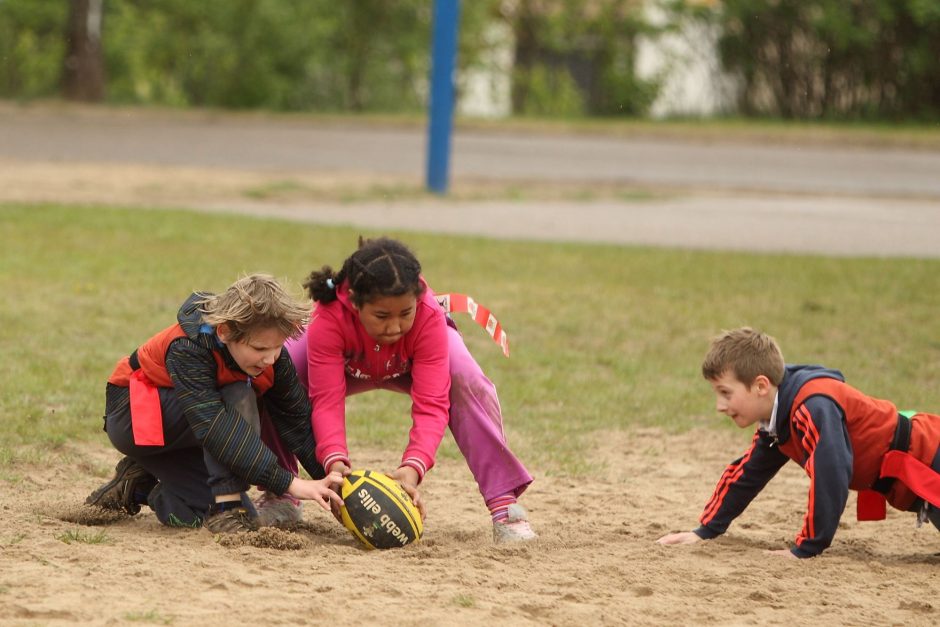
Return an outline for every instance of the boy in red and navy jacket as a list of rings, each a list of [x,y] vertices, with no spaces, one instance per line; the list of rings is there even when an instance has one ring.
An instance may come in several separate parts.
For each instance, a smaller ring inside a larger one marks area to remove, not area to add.
[[[928,520],[940,528],[940,416],[898,410],[891,402],[870,397],[846,384],[841,373],[821,366],[786,365],[774,338],[746,327],[729,331],[716,338],[703,364],[703,374],[715,390],[718,411],[727,415],[741,428],[759,425],[748,451],[726,468],[694,531],[669,534],[657,540],[661,544],[687,544],[720,536],[788,460],[796,461],[811,478],[804,524],[792,548],[773,552],[800,558],[817,556],[831,544],[851,489],[859,492],[858,508],[859,520],[879,520],[885,517],[885,501],[898,510],[917,512],[919,523]]]

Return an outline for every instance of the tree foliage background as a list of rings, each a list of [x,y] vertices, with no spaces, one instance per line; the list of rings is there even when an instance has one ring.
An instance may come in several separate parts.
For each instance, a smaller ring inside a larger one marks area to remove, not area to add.
[[[108,102],[235,108],[265,108],[277,110],[370,110],[393,111],[421,108],[424,96],[423,83],[427,75],[432,3],[418,0],[336,2],[332,0],[125,0],[104,0],[103,45],[108,78]],[[69,0],[0,0],[0,97],[23,99],[54,97],[59,94]],[[472,41],[493,3],[486,1],[465,4],[462,16],[465,39]],[[479,52],[470,48],[461,51],[464,64],[475,64]]]
[[[749,115],[767,115],[804,119],[940,119],[940,0],[722,0],[715,8],[699,12],[702,19],[717,21],[723,34],[719,46],[725,68],[743,77],[740,111]]]
[[[434,0],[103,0],[102,75],[107,77],[104,101],[117,103],[307,111],[420,111],[425,107]],[[674,22],[661,28],[671,30],[690,18],[718,26],[723,68],[740,78],[740,113],[803,119],[940,119],[940,0],[656,0],[673,7]],[[645,115],[658,93],[657,81],[640,79],[634,69],[638,36],[657,35],[643,17],[645,0],[462,0],[458,80],[470,69],[483,67],[494,42],[487,34],[494,23],[508,26],[515,40],[511,95],[514,114],[569,116]],[[0,0],[0,98],[29,100],[63,95],[63,60],[68,53],[67,26],[70,7],[89,0]]]
[[[425,106],[434,0],[199,0],[104,0],[103,40],[108,102],[285,110],[417,111]],[[641,113],[654,92],[651,87],[637,95],[631,54],[638,24],[633,0],[602,0],[600,14],[560,0],[463,0],[461,8],[459,70],[479,67],[492,41],[483,31],[494,22],[506,22],[514,32],[524,28],[529,33],[516,50],[526,58],[514,92],[519,112],[540,114]],[[51,98],[60,94],[69,0],[0,0],[0,97],[19,99]],[[620,98],[631,102],[626,108],[612,103]]]

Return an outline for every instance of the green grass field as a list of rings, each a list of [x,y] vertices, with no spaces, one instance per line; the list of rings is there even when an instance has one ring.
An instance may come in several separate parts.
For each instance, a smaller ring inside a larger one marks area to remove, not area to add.
[[[591,470],[591,446],[604,431],[656,426],[672,432],[702,425],[730,428],[713,410],[713,398],[698,369],[710,338],[724,328],[750,324],[777,336],[789,361],[821,363],[842,369],[851,383],[873,395],[894,400],[904,408],[940,410],[940,321],[937,292],[940,259],[855,259],[688,251],[634,247],[520,242],[392,232],[414,248],[435,291],[464,291],[492,309],[509,332],[513,357],[506,359],[483,331],[459,315],[457,319],[475,356],[499,388],[511,444],[529,465],[545,473],[578,476]],[[328,263],[337,267],[353,248],[360,230],[177,211],[0,205],[0,278],[5,299],[0,314],[3,392],[0,402],[0,475],[14,478],[16,461],[50,459],[72,440],[108,442],[101,430],[105,381],[116,361],[173,320],[179,304],[194,290],[219,291],[244,272],[263,271],[276,275],[300,297],[300,282],[312,268]],[[406,396],[376,393],[353,398],[348,418],[351,445],[403,449],[410,421]],[[442,456],[456,457],[456,448],[447,435]]]

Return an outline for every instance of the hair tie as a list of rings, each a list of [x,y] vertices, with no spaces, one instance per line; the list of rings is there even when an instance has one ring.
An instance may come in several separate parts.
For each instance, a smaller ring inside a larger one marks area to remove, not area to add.
[[[336,287],[332,278],[328,278],[326,281],[326,285],[330,290],[334,290],[335,288]]]

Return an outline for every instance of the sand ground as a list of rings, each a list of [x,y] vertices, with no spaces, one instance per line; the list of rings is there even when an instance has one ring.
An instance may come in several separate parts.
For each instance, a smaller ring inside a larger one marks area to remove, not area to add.
[[[223,625],[229,624],[548,625],[794,625],[935,625],[940,613],[940,535],[932,528],[915,529],[913,515],[891,512],[883,523],[855,523],[853,496],[833,547],[821,558],[801,562],[768,554],[765,550],[784,547],[800,527],[807,480],[797,467],[786,467],[724,538],[688,547],[661,547],[653,541],[665,532],[689,528],[725,464],[747,444],[737,433],[701,429],[684,435],[666,435],[654,429],[602,434],[597,443],[598,471],[582,481],[538,475],[524,499],[541,539],[511,547],[492,544],[487,515],[464,463],[445,459],[427,478],[425,492],[429,515],[421,542],[395,551],[367,551],[326,513],[307,505],[302,529],[259,533],[248,542],[220,543],[206,531],[162,528],[150,511],[101,527],[75,524],[76,505],[107,476],[118,454],[100,445],[71,446],[56,464],[14,466],[17,481],[3,481],[0,504],[4,524],[0,536],[0,625],[130,624]],[[394,452],[371,451],[361,455],[363,465],[380,468],[394,464]]]

